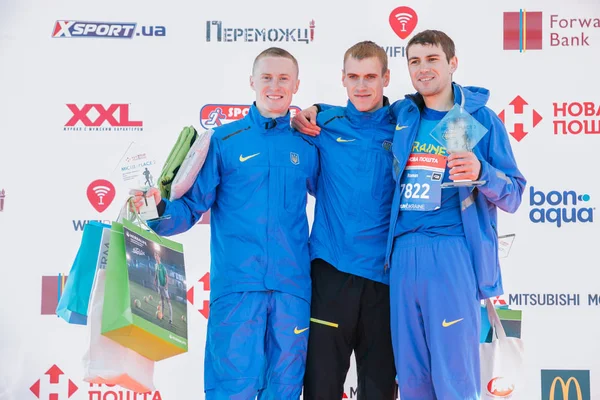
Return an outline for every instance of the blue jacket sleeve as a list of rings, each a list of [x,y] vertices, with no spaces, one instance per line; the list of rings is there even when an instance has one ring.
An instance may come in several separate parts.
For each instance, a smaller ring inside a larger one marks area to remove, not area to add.
[[[307,182],[307,190],[311,196],[316,197],[318,179],[320,172],[320,159],[319,150],[315,149],[313,174],[310,177]]]
[[[517,210],[521,203],[522,198],[522,194],[526,185],[526,179],[519,170],[513,154],[507,132],[503,124],[494,112],[489,110],[491,122],[488,134],[488,142],[487,157],[483,159],[480,158],[481,166],[480,179],[487,182],[479,187],[479,191],[492,203],[506,212],[513,213]]]
[[[208,153],[205,161],[192,187],[179,199],[172,201],[165,199],[161,199],[165,204],[164,212],[162,216],[167,218],[149,222],[149,227],[162,236],[169,236],[178,234],[187,231],[198,222],[203,213],[207,212],[213,204],[216,198],[216,190],[220,182],[221,171],[220,164],[221,157],[219,140],[213,135],[211,141]]]
[[[316,106],[318,111],[317,112],[317,113],[325,111],[334,107],[336,107],[335,106],[327,104],[321,103],[317,103],[313,105]]]

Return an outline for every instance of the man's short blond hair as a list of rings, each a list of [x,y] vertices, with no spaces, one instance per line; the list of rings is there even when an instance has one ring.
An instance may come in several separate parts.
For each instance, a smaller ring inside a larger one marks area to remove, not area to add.
[[[361,60],[373,57],[378,58],[382,65],[382,76],[388,69],[388,58],[387,54],[383,48],[375,43],[371,41],[363,41],[356,44],[351,47],[345,52],[344,59],[344,66],[347,59],[351,57],[358,60]]]
[[[295,66],[298,74],[299,74],[299,68],[298,63],[295,57],[290,53],[286,50],[276,47],[271,47],[261,52],[255,59],[253,64],[252,73],[253,75],[257,62],[261,59],[267,57],[277,57],[286,58],[291,60]]]

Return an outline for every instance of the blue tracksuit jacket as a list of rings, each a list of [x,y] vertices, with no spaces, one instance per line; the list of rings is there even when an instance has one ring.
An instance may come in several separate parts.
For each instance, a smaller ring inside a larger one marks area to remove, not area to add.
[[[321,168],[316,197],[315,216],[310,239],[311,259],[321,258],[341,271],[389,285],[389,274],[384,270],[385,254],[394,184],[392,173],[392,158],[391,148],[395,125],[395,117],[390,114],[389,101],[384,97],[384,107],[372,113],[359,112],[349,100],[346,107],[330,107],[325,105],[317,117],[317,123],[321,128],[320,135],[311,139],[319,149]]]
[[[478,298],[483,299],[501,295],[503,290],[498,254],[497,225],[497,207],[507,212],[515,212],[520,205],[523,191],[526,185],[526,180],[518,168],[510,146],[509,140],[505,127],[495,113],[485,105],[490,97],[487,89],[475,87],[463,87],[453,82],[455,103],[460,104],[464,95],[464,108],[489,131],[473,150],[481,163],[480,180],[486,180],[486,184],[477,188],[459,187],[461,212],[465,235],[474,266],[478,287]],[[393,139],[394,171],[395,186],[386,256],[386,265],[390,265],[390,257],[393,249],[394,233],[400,205],[400,180],[419,127],[420,110],[424,105],[422,97],[417,93],[406,97],[392,105],[392,111],[398,117],[396,132]]]
[[[166,204],[164,215],[170,215],[169,219],[157,220],[150,225],[159,235],[168,236],[184,232],[196,224],[203,213],[211,208],[211,302],[228,293],[239,292],[274,290],[292,294],[310,302],[311,290],[310,265],[308,242],[308,222],[306,214],[307,191],[314,193],[318,171],[318,155],[317,148],[291,129],[289,115],[275,119],[262,117],[254,104],[247,116],[238,121],[215,128],[206,160],[194,184],[182,198],[174,201],[163,200]]]

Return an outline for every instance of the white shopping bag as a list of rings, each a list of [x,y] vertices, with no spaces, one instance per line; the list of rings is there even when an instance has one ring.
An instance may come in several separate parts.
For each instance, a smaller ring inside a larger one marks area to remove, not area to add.
[[[213,130],[212,129],[199,134],[199,135],[192,145],[180,167],[171,185],[171,191],[170,200],[172,201],[181,198],[191,187],[194,183],[206,159],[210,145]]]
[[[524,348],[523,341],[518,338],[507,337],[495,308],[491,300],[487,298],[486,305],[489,319],[494,333],[491,343],[480,343],[481,384],[482,400],[494,399],[529,400],[525,398],[523,362],[524,364]]]
[[[92,291],[88,313],[88,323],[87,323],[89,339],[83,359],[84,371],[84,380],[89,383],[100,384],[118,385],[126,389],[141,393],[151,392],[155,390],[153,381],[154,373],[154,362],[129,349],[101,334],[102,310],[104,300],[106,264],[101,262],[103,255],[101,251]],[[110,229],[104,229],[101,249],[105,249],[110,237]]]

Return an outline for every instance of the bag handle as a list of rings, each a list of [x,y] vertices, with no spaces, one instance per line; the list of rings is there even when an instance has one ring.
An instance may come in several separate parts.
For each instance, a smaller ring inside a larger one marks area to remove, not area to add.
[[[121,209],[117,218],[117,222],[122,223],[125,218],[130,222],[135,223],[142,228],[153,234],[161,244],[164,244],[162,237],[155,232],[140,216],[139,212],[137,211],[133,202],[135,196],[130,196],[125,203]]]
[[[499,316],[491,300],[489,298],[485,300],[486,304],[486,307],[488,315],[488,318],[493,329],[498,339],[505,339],[507,337]]]

